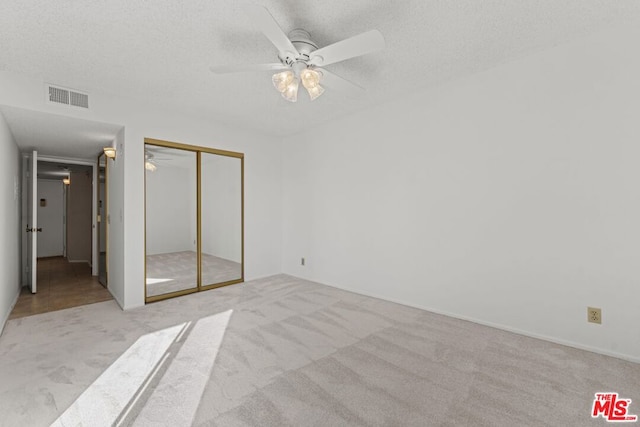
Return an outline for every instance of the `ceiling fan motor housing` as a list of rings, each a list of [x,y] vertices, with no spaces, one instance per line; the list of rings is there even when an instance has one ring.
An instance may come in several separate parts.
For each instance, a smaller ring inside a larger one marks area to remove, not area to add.
[[[306,64],[309,61],[311,53],[319,48],[316,43],[312,41],[308,32],[302,29],[294,29],[288,33],[288,38],[297,50],[299,54],[298,56],[291,52],[285,52],[284,58],[281,57],[282,62],[290,66],[297,62],[302,62]]]

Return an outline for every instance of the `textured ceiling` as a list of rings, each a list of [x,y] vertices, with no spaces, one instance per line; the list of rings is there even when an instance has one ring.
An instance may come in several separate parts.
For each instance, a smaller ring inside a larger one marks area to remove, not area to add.
[[[92,166],[74,164],[40,161],[38,163],[38,172],[37,176],[39,179],[60,180],[69,176],[71,172],[78,173],[92,173]]]
[[[285,32],[301,27],[307,30],[321,47],[371,29],[380,29],[386,40],[387,48],[374,54],[332,65],[327,69],[369,89],[360,99],[349,99],[329,90],[312,104],[304,94],[297,104],[286,103],[271,86],[270,73],[245,73],[233,75],[214,75],[207,69],[213,65],[276,62],[277,51],[251,24],[236,0],[193,0],[182,2],[171,0],[74,0],[8,0],[0,2],[0,68],[40,78],[47,82],[86,91],[130,96],[197,116],[255,129],[274,135],[292,134],[343,115],[370,107],[421,88],[435,85],[476,72],[640,16],[640,2],[636,0],[460,0],[410,0],[406,1],[340,0],[259,0],[255,2],[266,6]]]
[[[92,160],[96,160],[98,155],[103,151],[103,147],[111,145],[117,134],[122,128],[121,126],[27,110],[12,107],[0,106],[0,111],[4,117],[21,151],[26,152],[37,149],[40,155]]]

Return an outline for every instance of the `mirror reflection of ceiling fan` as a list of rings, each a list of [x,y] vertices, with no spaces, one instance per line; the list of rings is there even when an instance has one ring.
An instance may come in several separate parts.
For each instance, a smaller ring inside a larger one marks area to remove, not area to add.
[[[159,166],[172,164],[176,166],[186,161],[195,160],[195,153],[192,151],[174,148],[170,147],[158,146],[150,144],[145,144],[145,169],[154,172]]]
[[[158,161],[168,160],[172,160],[169,158],[156,157],[155,155],[149,147],[145,148],[145,169],[151,172],[153,172],[157,169],[158,165]],[[155,148],[160,150],[160,147]]]
[[[157,168],[157,164],[155,158],[155,157],[152,153],[147,150],[145,150],[145,169],[151,172],[154,172]]]
[[[261,6],[249,3],[245,8],[247,14],[256,27],[261,30],[264,34],[279,51],[277,63],[258,64],[239,66],[224,66],[210,67],[211,71],[218,74],[251,71],[277,71],[272,78],[273,85],[281,94],[284,99],[293,102],[297,101],[298,90],[300,81],[313,101],[325,92],[320,82],[333,90],[339,91],[347,95],[355,95],[362,92],[363,88],[342,78],[326,70],[326,66],[382,49],[385,44],[382,34],[376,30],[372,30],[321,48],[311,40],[309,33],[302,29],[294,29],[286,36],[267,9]]]

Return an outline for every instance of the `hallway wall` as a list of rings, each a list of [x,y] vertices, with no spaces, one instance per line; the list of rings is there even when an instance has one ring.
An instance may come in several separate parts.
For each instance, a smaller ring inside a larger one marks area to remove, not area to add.
[[[0,112],[0,218],[3,218],[0,222],[0,330],[1,332],[13,306],[17,299],[20,289],[20,258],[21,238],[20,215],[20,184],[21,180],[20,173],[20,154],[17,146],[2,114]]]

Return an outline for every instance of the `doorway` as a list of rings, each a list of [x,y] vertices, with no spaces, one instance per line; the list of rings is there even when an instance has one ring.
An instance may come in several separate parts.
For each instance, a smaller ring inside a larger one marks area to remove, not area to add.
[[[68,159],[53,159],[40,157],[37,163],[37,196],[36,200],[37,208],[37,259],[42,258],[60,256],[67,258],[69,262],[87,264],[92,267],[89,273],[98,272],[93,267],[93,229],[94,193],[98,188],[93,182],[93,171],[96,165],[86,162],[72,161]]]
[[[37,293],[33,294],[28,287],[23,287],[16,303],[8,319],[13,319],[90,304],[106,301],[113,299],[109,291],[100,284],[97,277],[91,275],[90,265],[83,263],[71,263],[61,256],[38,259],[37,265],[38,287]]]
[[[106,188],[106,176],[99,174],[99,162],[47,157],[39,157],[36,152],[25,158],[25,187],[31,190],[24,192],[23,211],[30,213],[23,216],[26,246],[31,253],[23,254],[25,282],[32,286],[24,288],[10,317],[20,317],[113,299],[106,287],[106,263],[103,264],[103,286],[98,278],[100,271],[100,244],[96,241],[99,227],[100,187]],[[106,248],[106,234],[101,240]],[[106,259],[106,249],[101,256]],[[107,167],[103,161],[103,170]]]

